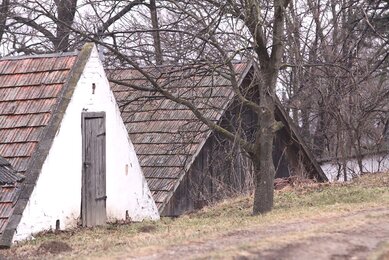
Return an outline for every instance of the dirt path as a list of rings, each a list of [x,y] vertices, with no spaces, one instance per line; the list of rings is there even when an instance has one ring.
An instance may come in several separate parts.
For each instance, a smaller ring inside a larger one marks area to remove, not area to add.
[[[195,241],[170,247],[152,255],[138,256],[129,256],[139,259],[173,259],[206,258],[210,257],[223,258],[254,259],[343,259],[365,259],[377,253],[385,246],[389,249],[389,208],[376,208],[330,217],[320,217],[307,221],[291,222],[286,224],[276,225],[264,228],[256,228],[248,230],[241,230],[232,232],[211,240]]]

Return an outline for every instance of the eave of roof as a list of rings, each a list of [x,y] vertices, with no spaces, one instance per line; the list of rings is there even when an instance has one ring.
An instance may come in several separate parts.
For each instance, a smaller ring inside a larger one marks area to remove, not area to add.
[[[63,57],[72,56],[76,56],[80,53],[78,51],[74,51],[72,52],[68,52],[52,53],[42,54],[30,55],[12,56],[6,56],[1,58],[1,60],[19,60],[32,59],[51,58]]]

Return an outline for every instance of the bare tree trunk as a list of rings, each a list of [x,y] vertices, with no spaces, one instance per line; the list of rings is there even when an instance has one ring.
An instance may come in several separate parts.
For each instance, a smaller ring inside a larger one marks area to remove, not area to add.
[[[347,141],[345,137],[345,133],[343,129],[341,127],[341,123],[339,119],[338,122],[338,134],[340,137],[338,140],[338,145],[340,145],[341,156],[341,160],[343,173],[343,178],[345,182],[348,180],[347,169],[347,155],[346,151],[347,147]]]
[[[274,175],[267,173],[261,172],[261,168],[263,169],[265,165],[261,165],[259,161],[265,163],[274,169],[273,162],[268,163],[270,160],[261,160],[257,160],[257,161],[254,165],[254,171],[256,178],[254,198],[254,203],[253,214],[255,215],[268,212],[272,209],[274,201]]]
[[[259,106],[260,110],[258,114],[259,126],[254,147],[254,166],[256,178],[256,187],[254,197],[253,215],[262,214],[272,210],[274,199],[274,182],[275,170],[272,156],[273,148],[273,140],[276,132],[282,126],[276,122],[274,113],[275,107],[275,103],[276,87],[279,70],[282,60],[283,49],[282,40],[284,33],[284,10],[290,2],[283,0],[274,1],[274,14],[273,45],[270,57],[265,54],[262,48],[265,41],[260,36],[257,40],[258,48],[256,49],[262,69],[262,75],[263,79],[258,85],[260,96]],[[259,33],[257,37],[262,35],[255,24],[255,32]]]
[[[58,10],[57,33],[55,42],[53,42],[55,50],[58,51],[68,51],[70,43],[69,41],[71,29],[70,28],[74,20],[77,4],[77,0],[55,0]]]
[[[162,65],[163,63],[163,58],[161,45],[159,27],[157,11],[156,4],[155,0],[150,0],[150,5],[149,5],[151,17],[153,32],[152,34],[153,36],[155,53],[156,65]]]
[[[260,105],[263,107],[262,112],[259,116],[260,127],[257,147],[253,160],[254,164],[254,169],[256,178],[254,200],[253,214],[262,214],[271,211],[274,201],[274,182],[275,170],[272,156],[273,142],[275,132],[274,125],[275,121],[274,116],[274,103],[272,99],[269,95],[261,96]]]
[[[0,42],[2,41],[4,33],[5,33],[5,29],[7,18],[7,17],[9,14],[10,1],[8,0],[4,0],[1,2],[0,9]]]
[[[319,107],[318,120],[317,124],[313,138],[313,151],[316,156],[321,157],[323,154],[325,143],[325,136],[327,124],[328,123],[326,119],[327,115],[327,112],[324,106],[324,100],[323,102],[319,102]]]

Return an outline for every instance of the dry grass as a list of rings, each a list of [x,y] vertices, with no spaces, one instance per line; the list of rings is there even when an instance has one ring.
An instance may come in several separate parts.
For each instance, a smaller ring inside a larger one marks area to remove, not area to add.
[[[364,176],[351,183],[335,184],[313,184],[299,185],[276,192],[274,209],[271,213],[261,216],[252,216],[251,211],[253,201],[251,197],[242,197],[230,199],[204,209],[196,213],[190,214],[177,218],[164,218],[157,222],[151,222],[135,223],[124,225],[113,224],[98,228],[80,229],[57,233],[49,233],[37,235],[35,240],[24,242],[8,250],[0,252],[8,257],[31,258],[54,258],[79,259],[139,256],[151,253],[173,245],[208,239],[246,228],[271,226],[281,222],[286,223],[298,220],[304,221],[326,216],[330,217],[357,210],[389,205],[389,173]],[[52,255],[49,250],[41,250],[43,245],[52,241],[60,241],[71,247],[71,251],[60,251]]]
[[[389,260],[389,241],[386,241],[388,242],[382,244],[375,253],[371,256],[371,260]]]

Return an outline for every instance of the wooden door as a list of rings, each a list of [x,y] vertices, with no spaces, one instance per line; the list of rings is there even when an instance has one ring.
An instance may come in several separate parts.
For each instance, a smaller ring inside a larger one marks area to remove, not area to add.
[[[105,130],[105,112],[82,112],[82,158],[83,156],[82,165],[82,190],[81,213],[81,217],[82,225],[90,227],[98,225],[104,225],[106,222],[106,177]]]

